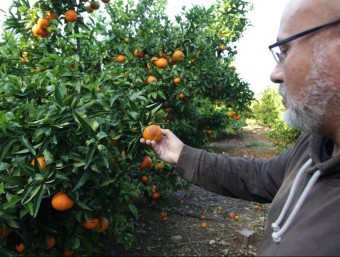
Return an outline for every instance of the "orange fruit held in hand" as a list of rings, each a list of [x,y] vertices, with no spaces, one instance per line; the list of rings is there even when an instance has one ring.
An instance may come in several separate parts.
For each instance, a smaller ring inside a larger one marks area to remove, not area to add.
[[[104,217],[101,217],[100,220],[100,222],[95,229],[96,231],[100,233],[103,232],[108,229],[109,225],[109,221]]]
[[[176,50],[176,52],[175,50],[172,56],[172,60],[177,62],[178,61],[183,61],[184,57],[184,53],[180,50]]]
[[[162,139],[163,135],[160,126],[156,125],[148,125],[144,130],[142,135],[145,140],[153,140],[157,142],[158,142]]]
[[[201,223],[201,227],[202,229],[206,229],[207,225],[206,223]]]
[[[88,219],[90,220],[84,219],[82,223],[82,224],[84,228],[89,229],[95,229],[99,224],[99,220],[98,218],[94,218],[92,219]]]
[[[66,10],[65,16],[65,20],[68,22],[73,22],[77,21],[78,17],[77,13],[73,10],[68,10],[67,12]]]
[[[23,243],[19,243],[21,244],[17,244],[16,247],[17,252],[21,253],[22,252],[25,250],[25,247]]]
[[[45,170],[47,165],[46,160],[45,162],[44,156],[41,156],[37,158],[38,163],[41,171]],[[31,164],[33,167],[35,163],[34,158],[31,162]]]
[[[142,162],[140,163],[139,168],[142,169],[146,169],[152,166],[152,160],[150,156],[145,156]]]
[[[59,192],[55,194],[52,199],[52,205],[54,209],[61,211],[65,211],[69,209],[74,205],[74,201],[69,198],[66,193],[62,192]]]
[[[51,235],[48,239],[48,241],[47,245],[48,249],[50,249],[54,247],[56,243],[56,239],[52,236]]]

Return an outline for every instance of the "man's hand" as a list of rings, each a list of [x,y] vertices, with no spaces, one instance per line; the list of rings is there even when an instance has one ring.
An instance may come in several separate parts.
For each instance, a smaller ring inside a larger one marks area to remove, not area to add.
[[[143,138],[140,139],[140,142],[147,145],[152,148],[155,153],[164,161],[174,164],[176,164],[179,158],[182,149],[184,145],[184,143],[174,134],[168,129],[161,129],[163,136],[163,137],[160,141],[156,143],[156,142],[152,140],[146,140]]]

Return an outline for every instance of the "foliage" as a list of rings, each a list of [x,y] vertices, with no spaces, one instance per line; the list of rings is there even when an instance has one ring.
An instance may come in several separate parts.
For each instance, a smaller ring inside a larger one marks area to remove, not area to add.
[[[282,103],[282,99],[278,93],[278,86],[273,86],[267,88],[262,94],[259,101],[253,103],[253,110],[254,118],[261,124],[268,126],[271,130],[268,137],[273,143],[277,148],[277,153],[281,153],[293,145],[301,133],[300,131],[292,128],[288,127],[282,119],[282,116],[285,109]]]
[[[165,1],[142,0],[138,2],[117,0],[101,6],[101,11],[91,13],[88,2],[72,0],[66,1],[38,1],[32,6],[25,0],[14,0],[0,47],[0,118],[1,122],[0,133],[0,220],[2,231],[9,227],[10,233],[0,241],[0,251],[2,255],[11,255],[15,250],[16,244],[23,243],[26,248],[22,254],[49,255],[60,255],[66,250],[71,250],[78,255],[99,253],[98,243],[101,233],[82,227],[82,221],[106,216],[110,225],[104,235],[129,248],[133,239],[129,233],[133,228],[133,221],[138,218],[138,211],[133,203],[136,198],[143,196],[155,203],[166,202],[166,195],[180,186],[172,172],[173,166],[166,163],[164,169],[157,166],[159,161],[152,151],[139,143],[143,129],[150,123],[158,124],[165,128],[170,128],[187,144],[204,147],[210,134],[205,132],[213,129],[214,133],[236,127],[242,114],[248,111],[253,94],[239,76],[231,64],[236,53],[233,43],[237,41],[247,24],[245,15],[248,10],[248,2],[239,0],[219,1],[209,9],[197,6],[176,16],[176,22],[172,22],[164,13]],[[56,211],[51,205],[51,198],[60,191],[65,192],[75,205],[67,211]],[[46,15],[46,11],[53,11],[58,19],[50,19],[48,28],[44,30],[42,36],[33,34],[32,29]],[[77,22],[66,22],[63,17],[68,9],[75,9],[79,16]],[[149,169],[142,169],[138,166],[146,155],[151,156],[153,163]],[[151,57],[158,59],[164,56],[169,65],[162,69],[157,67]],[[180,49],[184,54],[184,61],[175,61],[171,54]],[[41,170],[37,161],[42,155],[47,163],[46,169]],[[53,236],[56,240],[56,246],[49,249],[47,242]],[[157,81],[146,84],[148,75],[156,76]],[[148,184],[140,180],[141,176],[148,176]],[[181,78],[180,84],[172,82],[176,76]],[[152,198],[155,191],[160,194],[157,200]],[[233,111],[233,116],[227,117],[225,111]],[[119,55],[125,56],[123,62],[117,61]],[[145,54],[136,57],[136,50]],[[221,107],[216,107],[216,101],[222,102]]]

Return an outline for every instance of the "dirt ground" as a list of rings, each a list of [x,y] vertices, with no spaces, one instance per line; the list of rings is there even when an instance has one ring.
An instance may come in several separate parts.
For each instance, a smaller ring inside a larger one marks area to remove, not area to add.
[[[161,221],[161,208],[144,203],[139,203],[140,217],[136,223],[134,233],[135,241],[132,247],[126,252],[122,246],[111,245],[107,242],[103,242],[104,251],[102,255],[109,256],[254,256],[265,228],[268,206],[231,198],[220,196],[193,185],[189,189],[173,193],[166,210],[168,218],[166,222]],[[267,129],[259,126],[244,127],[242,134],[235,136],[227,135],[212,141],[211,145],[216,151],[233,156],[242,157],[247,156],[257,158],[267,159],[275,156],[275,149],[266,138]],[[239,221],[229,218],[230,212],[239,216]],[[201,223],[206,223],[207,227],[202,230]],[[199,218],[202,214],[206,217],[203,221]]]

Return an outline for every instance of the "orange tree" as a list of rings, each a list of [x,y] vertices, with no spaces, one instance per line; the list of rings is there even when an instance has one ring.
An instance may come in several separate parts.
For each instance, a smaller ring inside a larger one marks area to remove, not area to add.
[[[218,1],[209,9],[197,6],[176,16],[176,21],[171,21],[164,13],[165,1],[142,0],[135,4],[131,1],[38,1],[32,6],[25,0],[15,0],[6,21],[6,28],[12,30],[4,32],[0,48],[0,77],[1,81],[0,100],[0,206],[0,252],[4,255],[11,255],[15,250],[24,255],[34,254],[38,255],[89,254],[98,252],[98,241],[103,233],[117,243],[123,243],[127,248],[131,245],[132,237],[129,233],[133,228],[133,222],[138,216],[138,211],[132,202],[143,194],[154,204],[165,202],[167,194],[179,186],[171,165],[160,162],[150,150],[139,143],[144,128],[151,123],[172,129],[185,142],[194,146],[204,147],[209,136],[234,125],[247,110],[253,94],[239,76],[231,64],[237,52],[233,45],[241,35],[247,23],[245,16],[248,9],[248,2],[239,0]]]

